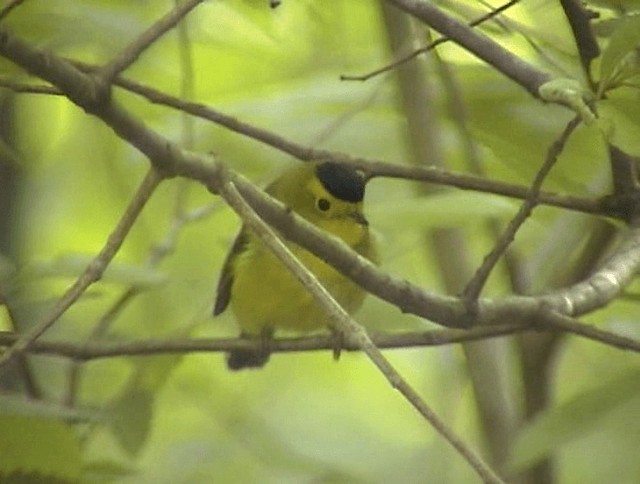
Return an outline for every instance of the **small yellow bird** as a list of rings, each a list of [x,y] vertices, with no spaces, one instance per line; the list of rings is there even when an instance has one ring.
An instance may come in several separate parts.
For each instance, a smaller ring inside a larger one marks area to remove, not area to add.
[[[326,315],[306,289],[250,230],[243,226],[235,240],[225,260],[219,280],[213,316],[220,314],[230,305],[241,331],[241,337],[262,338],[263,346],[261,352],[233,350],[228,356],[227,365],[231,370],[262,367],[269,359],[268,342],[276,328],[299,332],[309,332],[326,327]],[[347,166],[332,162],[309,162],[299,164],[287,171],[267,187],[267,192],[319,228],[340,238],[358,253],[377,263],[376,244],[370,235],[367,221],[363,214],[363,202],[366,181],[361,173]],[[366,292],[356,284],[307,250],[293,243],[287,242],[288,247],[317,278],[347,312],[353,313],[362,305]]]

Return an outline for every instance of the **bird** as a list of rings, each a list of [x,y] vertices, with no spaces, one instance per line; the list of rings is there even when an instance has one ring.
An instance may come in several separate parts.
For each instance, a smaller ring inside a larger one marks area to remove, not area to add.
[[[217,317],[230,306],[240,330],[240,337],[261,340],[260,350],[233,350],[227,354],[227,367],[231,370],[263,367],[271,357],[268,346],[277,329],[303,334],[327,328],[327,315],[303,285],[263,243],[249,228],[243,225],[228,252],[219,277],[213,313]],[[363,213],[363,208],[366,180],[362,172],[347,165],[331,161],[313,161],[295,164],[266,187],[266,192],[319,228],[341,239],[359,254],[373,262],[378,263],[377,244],[369,229],[369,224]],[[288,248],[318,279],[334,298],[349,314],[353,314],[363,303],[366,292],[353,281],[307,250],[292,242],[286,241]]]

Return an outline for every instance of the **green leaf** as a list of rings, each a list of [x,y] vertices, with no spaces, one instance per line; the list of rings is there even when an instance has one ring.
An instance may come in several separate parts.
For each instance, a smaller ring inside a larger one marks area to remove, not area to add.
[[[623,61],[631,52],[640,47],[640,15],[631,15],[620,20],[618,27],[613,33],[609,42],[602,55],[600,71],[601,81],[606,85],[611,84]]]
[[[129,390],[124,393],[115,404],[111,412],[110,428],[113,434],[123,448],[130,454],[135,455],[140,451],[145,442],[150,430],[152,416],[153,394],[144,388],[139,388],[136,384],[132,384]]]
[[[640,392],[640,370],[634,370],[622,377],[582,393],[542,415],[525,428],[517,440],[511,457],[510,466],[514,471],[521,470],[534,464],[543,459],[559,447],[589,432],[596,430],[600,420],[615,409],[615,407],[637,396]]]
[[[0,475],[0,481],[4,482],[8,475],[14,474],[13,479],[21,474],[38,475],[43,478],[42,482],[57,480],[77,481],[81,474],[81,460],[80,449],[76,436],[70,426],[58,420],[17,415],[0,415]],[[25,482],[37,482],[35,481],[21,481]]]

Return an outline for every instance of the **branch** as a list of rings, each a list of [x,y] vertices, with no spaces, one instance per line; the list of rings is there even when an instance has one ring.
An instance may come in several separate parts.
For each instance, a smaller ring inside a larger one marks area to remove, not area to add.
[[[0,87],[5,88],[17,93],[39,94],[56,95],[65,95],[60,90],[52,86],[42,85],[34,85],[16,81],[9,78],[0,78]]]
[[[606,345],[640,353],[640,341],[611,332],[601,330],[551,311],[546,312],[542,310],[534,325],[524,326],[518,323],[492,326],[480,326],[467,330],[450,329],[393,333],[374,333],[369,336],[378,349],[400,349],[441,346],[497,338],[530,331],[543,332],[567,332],[599,342]],[[33,342],[25,352],[33,354],[65,357],[80,361],[89,361],[98,359],[135,356],[150,356],[166,354],[199,353],[224,353],[235,350],[257,351],[262,349],[260,341],[244,338],[173,338],[167,340],[157,339],[147,339],[138,341],[116,342],[95,341],[75,342],[38,339]],[[269,343],[269,350],[273,353],[285,353],[333,350],[335,346],[335,335],[320,335],[291,338],[276,338]],[[19,339],[19,334],[0,330],[0,346],[11,346]],[[360,349],[354,341],[344,340],[341,350],[356,351]]]
[[[363,158],[355,158],[346,154],[332,151],[316,149],[298,144],[270,131],[251,125],[205,105],[186,101],[130,80],[119,77],[115,83],[131,92],[141,95],[153,103],[170,107],[213,122],[239,134],[261,142],[304,161],[315,160],[329,160],[354,166],[364,172],[367,178],[382,177],[389,177],[456,187],[462,189],[495,194],[525,200],[528,193],[529,187],[493,180],[469,174],[453,172],[437,167],[414,167]],[[603,215],[621,218],[623,211],[616,199],[611,197],[591,198],[540,191],[538,203],[585,213]],[[60,94],[58,89],[24,85],[0,78],[0,84],[17,92]],[[95,66],[74,62],[86,71],[91,72],[97,69]]]
[[[416,0],[387,0],[397,7],[422,21],[489,64],[527,90],[534,96],[539,98],[539,88],[544,84],[552,80],[552,75],[539,70],[505,49],[499,44],[483,34],[446,14],[432,3]]]
[[[639,172],[640,158],[632,156],[611,143],[607,144],[613,184],[613,190],[614,194],[612,198],[617,201],[621,216],[627,221],[631,221],[638,216],[638,203],[640,191],[640,181]]]
[[[151,356],[163,354],[203,352],[201,353],[224,353],[235,350],[260,350],[262,342],[247,338],[172,338],[167,340],[157,339],[148,339],[137,341],[117,342],[93,341],[81,342],[55,341],[39,339],[28,348],[27,352],[33,354],[67,357],[79,361],[88,361],[107,358],[135,356]],[[395,333],[373,333],[370,337],[375,346],[381,349],[404,349],[414,347],[435,347],[506,336],[516,333],[531,330],[518,325],[477,327],[470,330],[436,330]],[[270,342],[269,350],[274,353],[286,353],[333,350],[335,346],[335,335],[322,334],[310,336],[291,338],[275,338]],[[0,346],[10,346],[18,340],[19,335],[13,332],[0,331]],[[345,338],[341,349],[348,351],[356,351],[360,349],[354,341]],[[549,328],[540,326],[537,331],[553,331]]]
[[[526,199],[529,187],[501,182],[467,174],[448,171],[437,167],[415,167],[362,158],[355,158],[346,154],[332,151],[315,149],[293,142],[275,133],[246,123],[203,104],[189,102],[127,79],[117,78],[116,84],[147,99],[152,103],[163,105],[189,113],[197,117],[211,121],[239,134],[261,142],[304,161],[315,160],[329,160],[353,165],[363,171],[368,178],[379,177],[390,177],[457,187],[458,188],[502,195],[518,199]],[[615,206],[610,203],[610,199],[597,199],[552,193],[542,191],[539,195],[539,203],[586,213],[618,216]],[[91,66],[83,65],[86,70]]]
[[[280,231],[289,239],[301,245],[323,259],[370,292],[406,311],[450,327],[467,327],[473,324],[481,325],[498,324],[508,321],[525,325],[533,323],[541,305],[549,305],[560,313],[576,316],[591,311],[608,303],[626,287],[640,264],[640,229],[632,227],[606,267],[611,267],[613,280],[599,272],[583,282],[545,296],[510,296],[499,299],[479,299],[476,313],[470,315],[460,299],[436,294],[422,289],[406,281],[389,276],[339,242],[300,217],[284,209],[282,205],[240,177],[235,176],[233,182],[244,197],[265,221]],[[100,118],[120,136],[147,156],[155,168],[169,175],[177,175],[199,181],[215,193],[220,188],[222,164],[210,162],[207,158],[185,151],[148,128],[113,101],[105,105],[91,104],[92,98],[80,95],[76,90],[86,88],[87,77],[59,58],[42,53],[0,29],[0,54],[29,70],[37,73],[63,90],[68,89],[67,95],[75,102],[86,101],[81,107]],[[390,170],[401,170],[404,168],[383,164]],[[604,281],[605,291],[598,290]],[[79,84],[74,84],[73,79],[80,79]]]
[[[0,21],[4,20],[11,12],[11,11],[26,1],[24,0],[10,0],[8,4],[3,7],[0,11]]]
[[[142,209],[162,179],[152,167],[145,177],[132,200],[120,219],[101,250],[85,269],[72,286],[68,289],[49,314],[41,321],[34,326],[0,356],[0,368],[8,363],[15,356],[27,350],[29,346],[57,321],[84,293],[88,287],[101,278],[106,268],[118,251]]]
[[[98,75],[103,82],[107,85],[111,84],[115,78],[137,60],[142,53],[153,44],[156,40],[178,24],[186,15],[204,0],[185,0],[180,2],[176,2],[176,7],[160,19],[144,32],[119,55],[108,64],[101,68]]]
[[[244,224],[256,234],[263,243],[305,287],[313,298],[322,308],[328,317],[327,321],[330,328],[352,341],[363,351],[386,378],[393,388],[397,389],[407,400],[431,425],[445,440],[451,444],[486,483],[501,483],[501,480],[488,465],[455,434],[435,413],[384,356],[370,338],[365,329],[352,318],[335,300],[312,273],[301,263],[267,223],[260,218],[243,198],[231,181],[224,181],[219,191],[226,201],[242,219]]]
[[[438,46],[451,40],[448,36],[443,36],[422,47],[413,51],[409,54],[399,58],[391,63],[365,74],[359,75],[341,75],[339,80],[352,81],[366,81],[374,77],[394,69],[424,53],[430,52]],[[519,2],[521,0],[511,0],[506,3],[494,9],[472,21],[466,24],[471,28],[481,24],[497,16]]]
[[[537,323],[548,329],[554,329],[565,332],[571,333],[614,347],[625,350],[636,352],[640,352],[640,341],[607,331],[601,330],[595,327],[581,323],[573,318],[554,311],[544,311]]]
[[[574,117],[567,125],[557,140],[553,142],[548,151],[547,155],[530,188],[526,199],[515,216],[501,235],[492,249],[465,288],[462,296],[470,303],[477,299],[491,272],[508,247],[514,240],[517,232],[531,214],[533,210],[538,204],[538,197],[542,184],[562,151],[570,135],[580,123],[580,117]]]
[[[578,0],[560,0],[560,3],[571,27],[585,75],[592,87],[594,86],[590,68],[591,61],[600,55],[600,50],[597,41],[591,28],[591,20],[592,16],[587,7]]]
[[[627,232],[624,238],[605,263],[596,271],[583,281],[543,297],[555,311],[565,315],[577,316],[588,313],[606,305],[620,295],[623,291],[635,278],[640,268],[640,224]]]

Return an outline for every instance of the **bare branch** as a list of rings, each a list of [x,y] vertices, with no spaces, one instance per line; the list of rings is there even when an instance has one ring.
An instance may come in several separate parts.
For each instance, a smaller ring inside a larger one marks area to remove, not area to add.
[[[548,151],[546,157],[531,186],[527,197],[518,212],[498,239],[494,247],[484,260],[464,290],[463,297],[470,303],[477,299],[491,272],[508,247],[513,241],[517,232],[538,204],[538,197],[542,184],[562,151],[569,137],[580,122],[580,118],[575,116],[567,125],[557,140],[553,142]]]
[[[138,216],[154,191],[162,179],[152,167],[145,177],[133,198],[112,232],[109,236],[104,246],[74,283],[65,293],[52,310],[45,318],[34,326],[0,356],[0,368],[5,365],[15,356],[23,352],[61,317],[71,305],[81,297],[89,286],[100,279],[106,268],[118,251]]]
[[[554,311],[544,311],[537,323],[544,327],[575,334],[612,347],[635,352],[640,352],[640,341],[597,328],[593,326],[584,324],[570,317]]]
[[[361,158],[355,158],[347,154],[310,148],[290,141],[277,134],[261,128],[253,126],[205,105],[186,101],[130,80],[118,78],[116,84],[147,99],[153,103],[172,107],[223,126],[232,131],[264,143],[304,161],[320,159],[352,164],[364,172],[368,178],[379,177],[390,177],[453,186],[459,188],[497,194],[519,199],[526,199],[529,187],[511,184],[462,173],[451,172],[437,167],[414,167]],[[597,199],[552,193],[542,191],[539,195],[539,203],[587,213],[617,216],[617,212],[608,199]],[[87,69],[91,67],[83,64],[83,68]]]
[[[369,336],[377,348],[387,350],[426,347],[435,347],[507,336],[525,332],[565,332],[588,338],[606,345],[640,353],[640,341],[578,322],[573,318],[557,317],[558,313],[542,310],[533,325],[510,324],[491,326],[480,326],[467,330],[450,329],[393,333],[373,333]],[[65,357],[80,361],[87,361],[99,359],[134,356],[150,356],[163,354],[202,353],[217,353],[238,350],[259,350],[261,342],[245,338],[173,338],[165,340],[159,339],[150,339],[123,342],[103,341],[76,342],[39,339],[29,346],[26,353]],[[270,343],[269,350],[273,353],[287,353],[334,350],[336,338],[332,335],[314,335],[305,337],[289,338],[275,338]],[[10,346],[18,340],[19,335],[13,332],[0,331],[0,346]],[[348,351],[357,351],[361,349],[352,341],[345,340],[341,349]]]
[[[640,192],[640,185],[639,170],[640,158],[632,156],[611,143],[608,143],[608,151],[613,183],[614,198],[618,198],[621,215],[628,221],[633,220],[637,215],[638,195]]]
[[[600,50],[590,23],[592,16],[587,7],[580,0],[559,0],[571,27],[585,75],[593,88],[594,84],[591,74],[590,67],[591,61],[600,55]]]
[[[470,314],[460,299],[440,295],[424,290],[403,280],[391,277],[355,254],[342,244],[299,217],[287,211],[277,202],[240,177],[235,177],[234,182],[244,197],[264,220],[275,227],[289,238],[322,258],[369,291],[406,311],[450,327],[467,327],[472,324],[498,324],[508,321],[527,325],[532,323],[538,312],[541,304],[549,304],[554,310],[575,316],[588,312],[609,302],[627,286],[640,264],[639,228],[630,230],[612,260],[619,261],[618,253],[623,253],[625,257],[619,266],[613,267],[621,277],[603,292],[594,291],[593,287],[599,287],[603,275],[599,273],[581,283],[548,295],[538,297],[510,296],[499,299],[479,299],[476,313]],[[168,174],[178,175],[202,182],[214,193],[219,189],[221,164],[209,162],[206,158],[183,150],[148,128],[113,101],[106,105],[91,104],[91,97],[82,96],[76,90],[86,87],[87,77],[70,66],[55,56],[44,56],[37,50],[0,29],[0,54],[37,73],[60,88],[70,90],[69,97],[75,102],[86,102],[82,107],[100,118],[120,136],[147,156],[154,166]],[[387,171],[405,169],[383,163]],[[353,164],[357,166],[367,166],[367,160],[356,160]]]
[[[24,0],[10,0],[7,5],[4,6],[0,11],[0,21],[4,20],[11,12],[11,11],[26,1]]]
[[[350,164],[360,169],[369,177],[387,177],[426,182],[455,187],[465,190],[471,190],[505,196],[512,198],[526,200],[530,188],[522,185],[517,185],[484,178],[479,176],[445,170],[441,168],[428,166],[414,167],[371,160],[353,159]],[[618,216],[618,206],[608,196],[598,199],[574,196],[541,191],[538,198],[539,203],[586,213],[603,215]]]
[[[352,81],[365,81],[384,73],[394,69],[424,53],[430,52],[438,46],[451,40],[448,36],[443,36],[416,50],[405,56],[399,58],[391,63],[365,74],[357,75],[341,75],[339,80]],[[521,0],[511,0],[506,3],[496,8],[472,21],[467,24],[471,28],[481,24],[497,16],[519,2]]]
[[[387,0],[399,8],[421,20],[431,27],[488,63],[531,93],[534,97],[539,97],[538,88],[552,79],[551,75],[534,67],[505,49],[499,44],[483,34],[448,15],[432,3],[416,0]]]
[[[335,300],[331,295],[305,267],[276,235],[268,224],[262,220],[246,202],[231,182],[225,182],[221,188],[221,194],[233,209],[242,217],[243,221],[305,287],[318,304],[325,310],[330,328],[345,336],[347,340],[351,340],[363,351],[386,378],[393,388],[397,389],[407,400],[431,425],[446,440],[451,444],[486,483],[499,483],[503,482],[487,464],[439,418],[420,396],[383,355],[370,338],[365,329],[352,318]]]
[[[99,90],[94,80],[75,68],[70,64],[59,59],[51,53],[35,49],[30,45],[5,30],[0,30],[0,54],[15,62],[21,67],[30,73],[47,81],[56,86],[72,101],[80,106],[87,107],[95,105],[99,99]]]
[[[58,89],[52,86],[40,85],[35,85],[18,82],[8,78],[0,78],[0,87],[5,88],[17,93],[41,94],[58,95],[63,95],[63,93]]]
[[[132,356],[150,356],[162,354],[202,352],[207,353],[229,352],[235,350],[259,350],[261,342],[246,338],[173,338],[165,340],[159,339],[148,339],[137,341],[117,342],[93,341],[83,342],[51,341],[43,338],[36,341],[28,348],[27,353],[65,357],[80,361],[88,361],[97,359]],[[528,330],[520,325],[478,327],[468,330],[436,330],[395,333],[371,333],[370,338],[379,349],[402,349],[416,347],[434,347],[506,336]],[[335,346],[335,336],[323,334],[296,338],[275,338],[270,343],[269,350],[274,353],[285,353],[334,350]],[[20,335],[12,332],[0,331],[0,346],[8,346],[14,344]],[[356,343],[348,339],[343,341],[342,349],[348,351],[356,351],[360,350]],[[538,327],[537,331],[555,331],[546,327]]]
[[[119,55],[101,69],[97,74],[106,85],[111,84],[115,78],[137,60],[142,53],[152,45],[156,40],[178,24],[186,15],[204,0],[185,0],[180,2],[176,2],[176,7],[160,19],[144,32]]]
[[[315,149],[298,144],[270,131],[249,124],[202,104],[186,101],[133,81],[119,77],[114,81],[117,85],[144,97],[153,103],[168,106],[213,122],[237,133],[259,141],[304,161],[321,159],[350,164],[362,170],[368,178],[379,177],[390,177],[432,183],[505,196],[518,199],[526,199],[530,187],[502,182],[468,174],[448,171],[438,167],[414,167],[398,164],[391,164],[384,161],[353,157],[344,153]],[[586,213],[621,217],[620,208],[615,199],[609,197],[591,198],[540,191],[538,203]],[[14,85],[16,92],[39,92],[26,86],[15,83],[5,82],[7,88]],[[95,66],[74,62],[86,71],[92,72],[96,70]],[[52,89],[51,94],[60,93]]]

